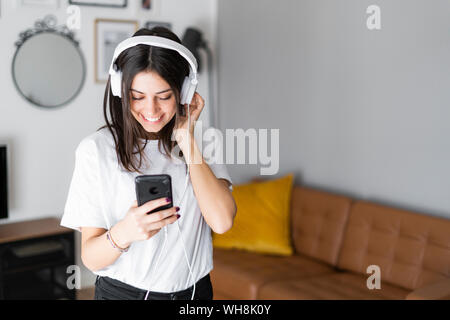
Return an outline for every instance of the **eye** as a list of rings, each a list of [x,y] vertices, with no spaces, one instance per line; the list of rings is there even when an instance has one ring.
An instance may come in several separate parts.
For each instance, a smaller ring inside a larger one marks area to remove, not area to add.
[[[170,95],[166,98],[161,98],[161,100],[168,100],[173,96],[171,95]]]
[[[171,95],[167,96],[169,97],[164,98],[160,98],[160,100],[168,100],[173,96]],[[138,98],[132,97],[132,100],[139,101],[139,100],[143,100],[143,98]]]

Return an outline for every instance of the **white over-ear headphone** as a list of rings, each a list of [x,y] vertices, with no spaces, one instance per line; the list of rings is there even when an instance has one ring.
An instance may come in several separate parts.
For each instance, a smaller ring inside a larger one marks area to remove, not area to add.
[[[180,96],[180,103],[183,105],[190,104],[196,90],[198,84],[197,73],[198,64],[193,54],[184,46],[175,41],[159,36],[135,36],[127,39],[123,41],[116,47],[110,68],[109,73],[111,77],[111,90],[113,95],[121,98],[122,94],[122,71],[118,69],[117,65],[115,63],[117,58],[124,50],[137,45],[142,44],[160,47],[177,51],[182,56],[189,62],[189,66],[190,72],[189,76],[184,79]]]

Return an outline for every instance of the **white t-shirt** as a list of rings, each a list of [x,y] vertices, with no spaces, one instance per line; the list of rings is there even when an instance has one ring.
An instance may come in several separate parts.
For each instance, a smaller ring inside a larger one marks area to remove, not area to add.
[[[144,174],[169,174],[172,180],[173,198],[173,205],[181,207],[179,213],[181,217],[178,221],[191,265],[194,278],[190,277],[183,247],[178,231],[177,222],[167,226],[168,233],[165,247],[155,271],[155,264],[161,251],[164,239],[164,229],[148,240],[132,243],[128,251],[124,253],[112,264],[93,273],[112,278],[141,289],[167,293],[187,289],[213,269],[211,230],[203,218],[190,180],[182,204],[178,203],[183,192],[186,178],[186,164],[179,158],[168,159],[158,149],[158,140],[149,140],[145,149],[150,164],[148,169],[142,170]],[[75,166],[63,215],[60,225],[80,231],[79,227],[94,227],[107,229],[123,219],[136,197],[135,190],[135,177],[141,174],[127,172],[118,163],[113,137],[106,127],[84,138],[76,149]],[[210,163],[205,159],[216,177],[226,179],[232,183],[225,164]]]

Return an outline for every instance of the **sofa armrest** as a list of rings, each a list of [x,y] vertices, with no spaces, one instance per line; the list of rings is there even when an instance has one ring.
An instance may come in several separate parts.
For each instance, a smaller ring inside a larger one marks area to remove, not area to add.
[[[408,300],[450,300],[450,278],[447,279],[419,288],[411,292],[406,298]]]

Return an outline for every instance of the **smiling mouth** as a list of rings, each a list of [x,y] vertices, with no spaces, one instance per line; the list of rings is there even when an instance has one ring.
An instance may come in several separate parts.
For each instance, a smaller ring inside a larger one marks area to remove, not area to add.
[[[159,117],[155,118],[148,118],[142,115],[141,116],[148,122],[150,122],[155,123],[161,120],[162,116],[161,114]]]

